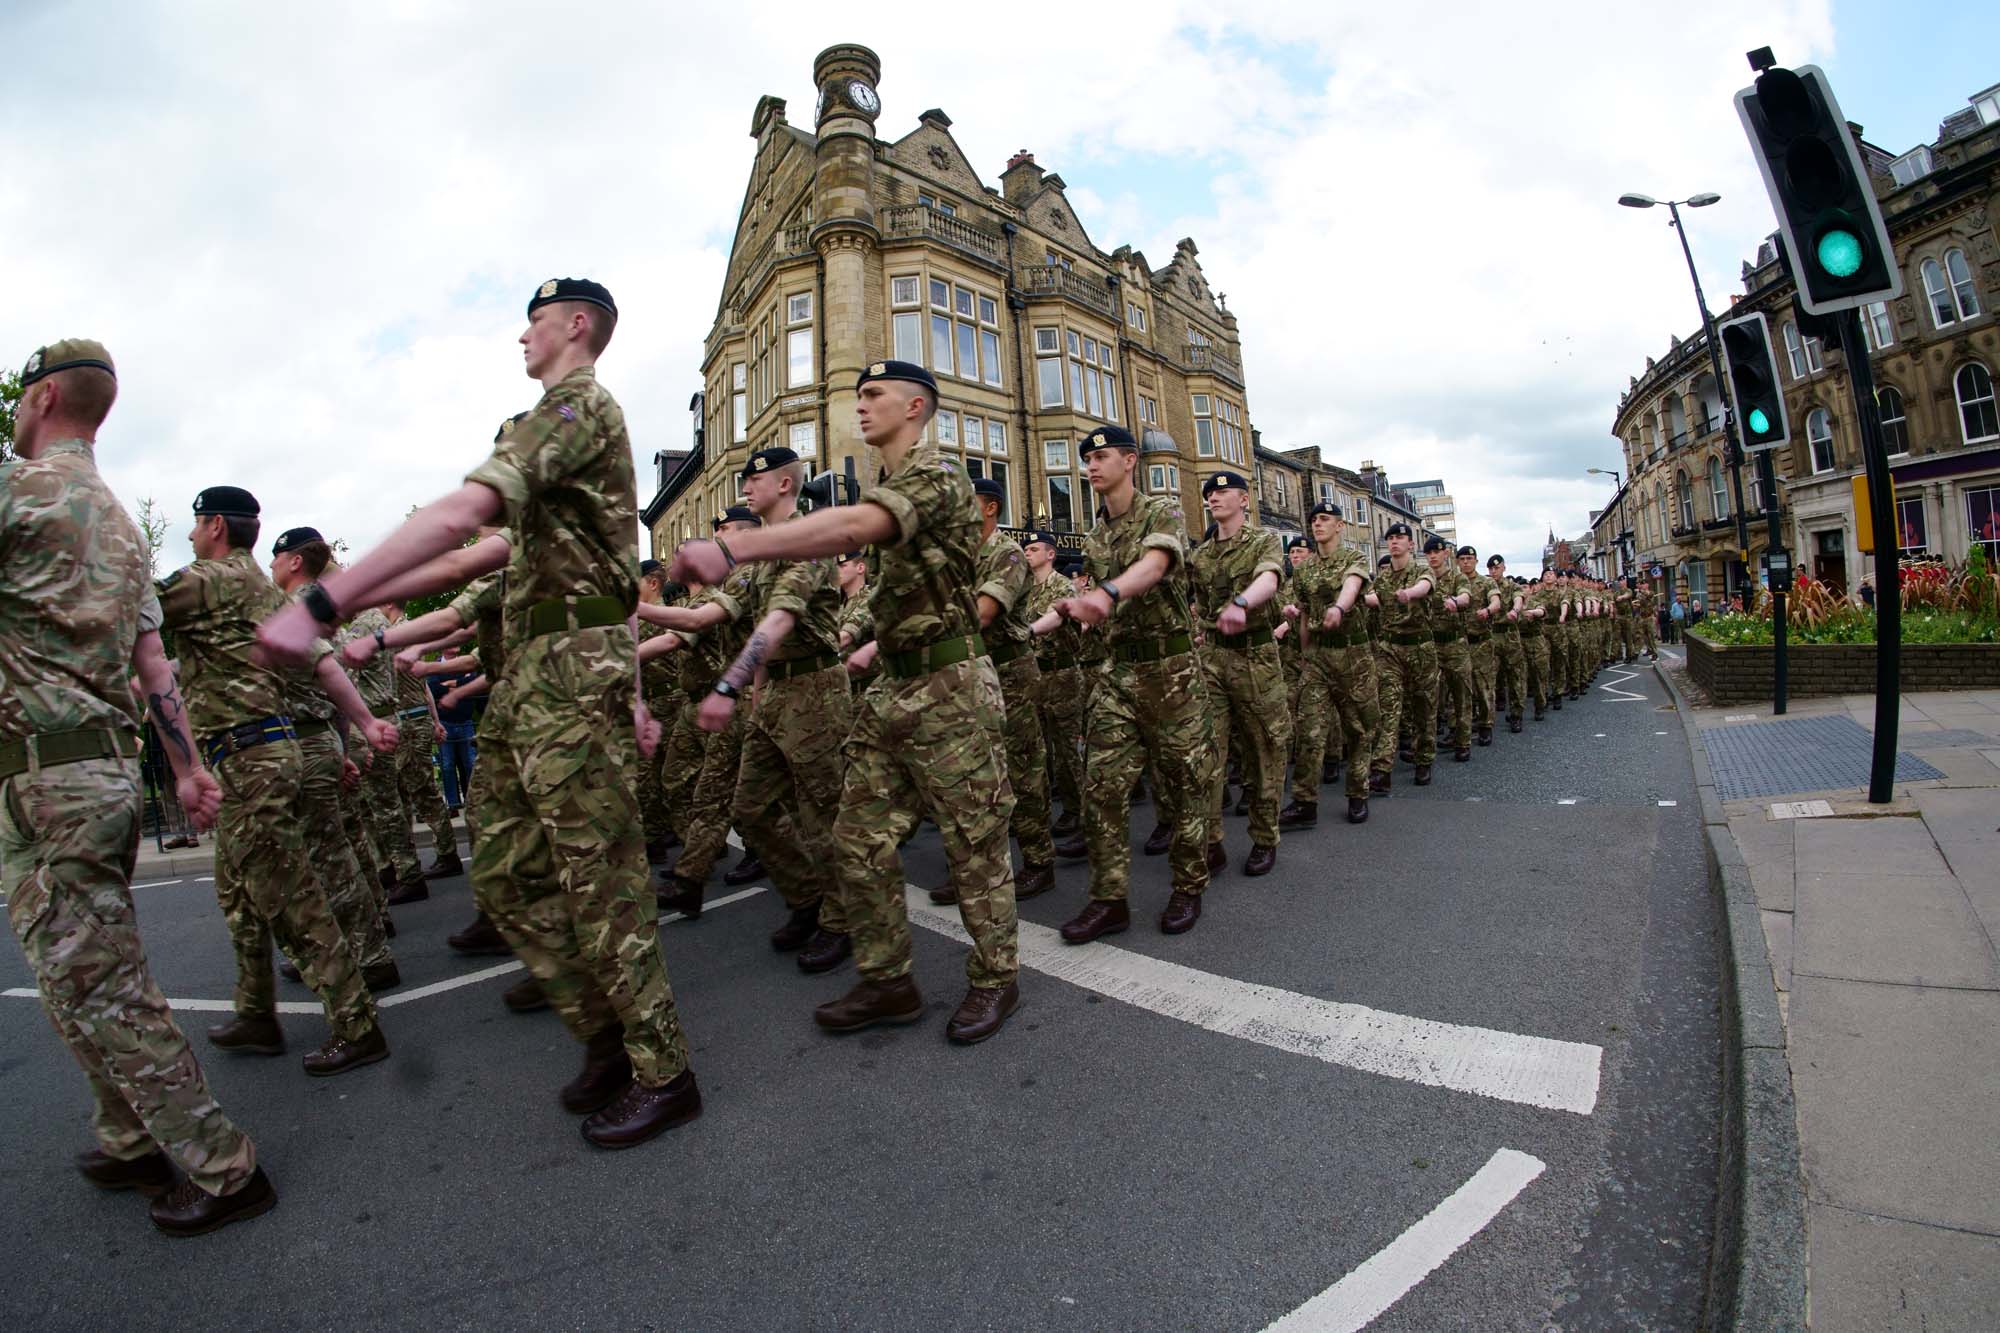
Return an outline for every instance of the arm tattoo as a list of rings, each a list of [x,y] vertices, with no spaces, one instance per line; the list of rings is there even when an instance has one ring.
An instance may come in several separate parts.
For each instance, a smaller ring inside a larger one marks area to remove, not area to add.
[[[182,720],[182,708],[177,689],[171,688],[164,693],[154,692],[148,694],[148,705],[158,723],[158,729],[167,740],[173,744],[190,767],[196,762],[188,742]]]
[[[753,631],[743,650],[725,673],[724,679],[739,690],[750,682],[770,649],[768,637],[762,630]]]

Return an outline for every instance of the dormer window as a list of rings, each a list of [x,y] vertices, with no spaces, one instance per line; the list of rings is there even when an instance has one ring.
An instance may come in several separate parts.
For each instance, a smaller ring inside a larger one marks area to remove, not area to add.
[[[1929,147],[1920,146],[1890,162],[1890,172],[1897,186],[1907,186],[1928,173],[1934,168]]]

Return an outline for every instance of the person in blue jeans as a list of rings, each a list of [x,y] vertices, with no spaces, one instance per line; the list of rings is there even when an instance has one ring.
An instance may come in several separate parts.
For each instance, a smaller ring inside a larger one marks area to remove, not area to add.
[[[427,678],[427,684],[438,700],[438,718],[445,731],[445,740],[436,749],[447,805],[454,814],[463,807],[477,753],[474,739],[477,721],[477,704],[483,702],[483,695],[463,700],[447,708],[442,699],[451,690],[473,679],[471,673],[452,676],[435,676]]]

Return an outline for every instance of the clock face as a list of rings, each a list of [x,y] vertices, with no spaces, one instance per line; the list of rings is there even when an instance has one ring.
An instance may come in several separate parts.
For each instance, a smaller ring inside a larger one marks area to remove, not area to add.
[[[865,113],[872,115],[880,110],[879,98],[874,89],[858,79],[849,83],[847,90],[848,98],[854,105]]]

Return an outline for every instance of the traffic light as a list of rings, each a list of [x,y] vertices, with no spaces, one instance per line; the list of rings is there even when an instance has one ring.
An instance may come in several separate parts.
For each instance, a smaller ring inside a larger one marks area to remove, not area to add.
[[[1779,448],[1789,442],[1788,417],[1771,347],[1766,317],[1760,312],[1722,323],[1717,329],[1744,451],[1753,452]]]
[[[827,470],[811,478],[802,488],[800,494],[801,499],[808,511],[826,507],[859,503],[859,487],[855,477]]]
[[[1897,297],[1903,292],[1901,275],[1866,167],[1823,72],[1813,65],[1791,70],[1779,67],[1762,68],[1753,87],[1738,91],[1735,101],[1774,208],[1804,307],[1819,316]],[[1752,64],[1769,55],[1759,51]]]

